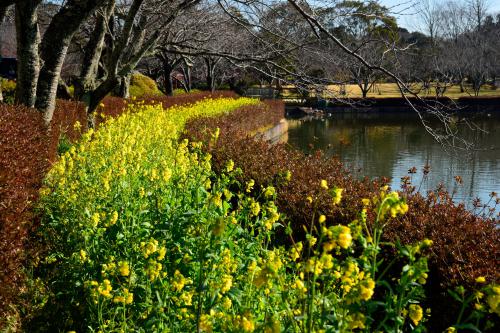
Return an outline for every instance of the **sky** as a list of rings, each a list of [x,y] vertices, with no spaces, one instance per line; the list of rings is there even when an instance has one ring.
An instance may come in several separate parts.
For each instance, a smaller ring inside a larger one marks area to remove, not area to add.
[[[419,30],[419,26],[418,11],[414,6],[420,2],[419,0],[379,0],[379,3],[391,9],[391,10],[395,15],[398,19],[398,24],[403,27],[411,31]],[[500,13],[500,0],[486,0],[487,4],[488,13]],[[446,2],[446,0],[434,0],[435,2],[440,3]],[[467,0],[460,0],[465,1]]]

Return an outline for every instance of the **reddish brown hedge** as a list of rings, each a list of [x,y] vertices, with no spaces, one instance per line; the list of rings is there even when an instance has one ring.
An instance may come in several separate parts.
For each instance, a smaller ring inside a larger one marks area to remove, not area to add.
[[[303,224],[308,223],[312,212],[312,207],[305,202],[308,195],[319,198],[319,210],[328,217],[330,223],[348,223],[358,217],[358,213],[361,209],[361,199],[374,197],[383,183],[355,180],[337,159],[327,159],[319,153],[309,156],[288,147],[284,144],[273,145],[255,140],[246,134],[276,121],[284,115],[283,105],[267,103],[267,107],[248,107],[220,118],[198,119],[191,121],[187,126],[187,136],[195,140],[205,141],[210,137],[205,134],[207,129],[220,128],[220,138],[216,144],[209,147],[216,168],[222,168],[230,158],[243,169],[244,177],[254,179],[256,184],[266,186],[270,183],[277,185],[278,198],[277,203],[292,223],[293,229],[300,231]],[[499,257],[500,231],[497,227],[498,221],[481,218],[473,214],[460,205],[454,205],[444,191],[439,191],[426,197],[406,191],[406,195],[410,209],[408,214],[388,225],[386,235],[388,240],[400,239],[403,243],[411,243],[430,237],[434,242],[430,262],[431,268],[435,272],[434,277],[440,288],[458,284],[472,284],[476,276],[486,276],[489,281],[498,281],[497,258]],[[326,179],[328,183],[346,189],[341,205],[333,208],[323,191],[319,191],[319,183],[321,179]],[[291,171],[292,179],[287,185],[276,184],[276,175],[287,170]]]

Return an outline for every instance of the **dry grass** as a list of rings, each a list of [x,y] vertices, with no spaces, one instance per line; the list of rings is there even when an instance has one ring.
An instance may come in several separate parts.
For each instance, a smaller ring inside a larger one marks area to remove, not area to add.
[[[400,91],[395,83],[380,83],[373,86],[367,96],[370,98],[388,98],[401,97]],[[359,86],[352,84],[345,85],[345,95],[341,95],[341,85],[329,85],[328,88],[329,92],[323,94],[324,97],[330,97],[361,98],[362,94]],[[448,87],[444,96],[455,99],[457,98],[475,96],[471,86],[465,86],[465,92],[461,93],[459,85]],[[479,97],[500,97],[500,89],[496,89],[490,85],[486,85],[480,90]],[[434,97],[436,96],[434,87],[427,91],[421,90],[421,84],[414,84],[411,88],[417,91],[421,91],[419,95],[422,97]],[[283,92],[283,98],[294,98],[298,97],[293,86],[285,86]],[[313,92],[310,96],[314,96]]]

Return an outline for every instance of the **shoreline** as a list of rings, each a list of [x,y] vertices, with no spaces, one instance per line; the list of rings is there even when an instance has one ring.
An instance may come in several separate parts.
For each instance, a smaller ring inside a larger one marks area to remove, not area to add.
[[[382,112],[414,112],[405,99],[401,97],[389,97],[387,98],[369,98],[365,99],[359,98],[352,98],[345,101],[333,100],[335,101],[315,100],[307,100],[303,102],[286,102],[287,115],[294,116],[322,113],[349,113]],[[442,104],[454,108],[458,111],[463,112],[478,112],[483,113],[500,112],[500,97],[462,97],[455,99],[444,97],[438,98],[423,98],[422,100],[431,105]],[[417,107],[424,107],[423,103],[415,98],[407,98]],[[456,102],[456,106],[451,104]]]

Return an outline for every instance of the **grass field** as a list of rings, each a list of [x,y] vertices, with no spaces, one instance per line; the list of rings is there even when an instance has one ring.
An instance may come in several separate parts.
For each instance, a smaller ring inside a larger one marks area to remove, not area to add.
[[[380,83],[373,86],[368,94],[368,97],[373,98],[382,98],[401,97],[398,87],[395,83]],[[323,97],[329,97],[328,95],[339,97],[357,98],[362,96],[359,86],[352,84],[345,85],[345,95],[341,94],[341,85],[329,85],[328,89],[330,93],[325,92]],[[461,93],[458,85],[448,87],[444,96],[454,98],[474,96],[474,93],[471,86],[465,86],[465,92]],[[500,97],[500,89],[496,89],[490,85],[484,85],[479,94],[480,97]],[[420,91],[420,96],[432,97],[436,96],[434,86],[428,92],[422,89],[420,84],[416,84],[411,87],[414,91]],[[296,93],[294,87],[290,86],[283,87],[283,98],[292,98],[296,97]]]

